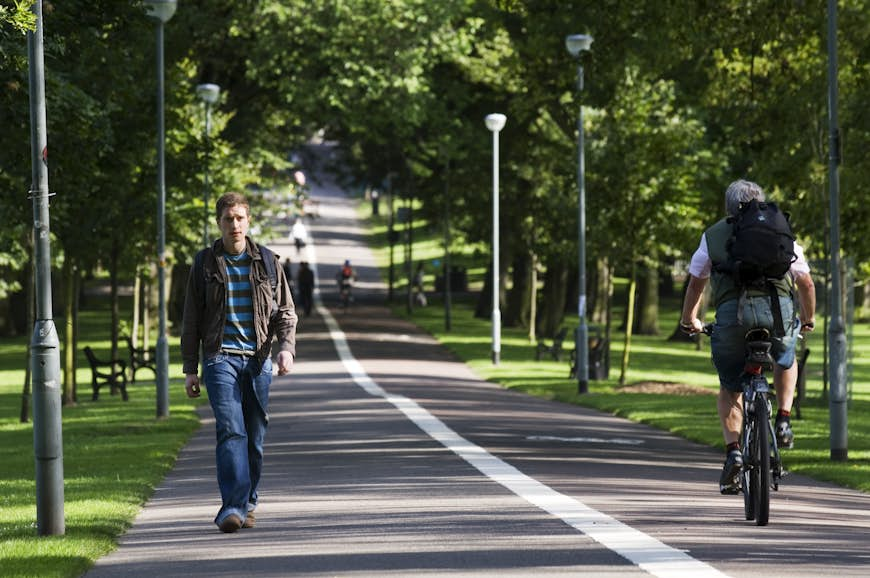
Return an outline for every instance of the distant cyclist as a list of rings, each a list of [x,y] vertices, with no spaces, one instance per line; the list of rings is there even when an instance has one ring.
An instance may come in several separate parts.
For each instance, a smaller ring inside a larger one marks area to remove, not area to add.
[[[709,278],[712,290],[712,303],[716,311],[716,323],[711,339],[712,356],[719,375],[720,389],[717,404],[726,450],[726,459],[720,481],[720,492],[734,494],[734,485],[743,463],[738,441],[742,425],[742,390],[741,377],[745,360],[744,337],[747,331],[755,327],[774,329],[774,308],[769,294],[762,292],[741,291],[731,276],[716,269],[728,259],[726,245],[731,235],[731,224],[724,218],[705,231],[689,267],[690,280],[683,305],[680,326],[683,331],[694,334],[704,329],[698,313],[703,292]],[[782,448],[792,448],[794,436],[789,422],[798,372],[795,356],[795,343],[798,331],[813,331],[815,304],[815,289],[802,247],[794,243],[795,259],[784,279],[775,281],[784,336],[772,336],[772,355],[775,360],[774,381],[778,406],[775,428],[778,445]],[[764,201],[764,193],[757,183],[739,180],[732,183],[725,192],[726,210],[729,216],[737,216],[741,204],[753,200]],[[794,315],[793,288],[797,289],[799,300],[799,316]]]
[[[337,272],[335,277],[338,285],[340,295],[340,299],[344,307],[347,307],[348,303],[352,301],[352,289],[353,285],[356,280],[356,273],[349,260],[345,260],[343,265]]]

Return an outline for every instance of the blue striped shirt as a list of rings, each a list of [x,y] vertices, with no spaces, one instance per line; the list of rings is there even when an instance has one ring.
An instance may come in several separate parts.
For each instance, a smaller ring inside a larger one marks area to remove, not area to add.
[[[250,275],[252,260],[250,255],[246,252],[239,255],[224,254],[228,277],[226,319],[222,344],[222,350],[234,353],[253,353],[256,348],[256,338],[253,315],[252,288],[250,281]]]

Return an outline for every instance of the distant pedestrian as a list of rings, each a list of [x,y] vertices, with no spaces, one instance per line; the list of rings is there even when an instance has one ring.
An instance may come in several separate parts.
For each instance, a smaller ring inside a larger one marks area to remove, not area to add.
[[[297,283],[298,287],[300,304],[306,317],[310,316],[313,300],[313,292],[315,281],[314,274],[312,270],[309,266],[308,262],[302,261],[297,272]]]
[[[291,229],[290,235],[294,242],[296,248],[297,254],[301,253],[302,248],[304,248],[308,241],[308,236],[306,228],[300,217],[297,217]]]
[[[276,358],[278,376],[287,374],[293,366],[297,317],[286,277],[274,253],[247,238],[250,213],[248,201],[241,194],[227,193],[217,200],[216,209],[221,238],[196,256],[187,284],[181,341],[186,394],[193,399],[201,395],[201,385],[198,373],[200,347],[204,358],[203,379],[215,419],[217,443],[216,451],[217,479],[223,503],[214,521],[223,533],[230,533],[255,526],[254,511],[258,503],[257,490],[262,471],[264,438],[267,425],[269,392],[272,379],[272,337],[277,336],[279,351]]]
[[[292,273],[292,263],[289,257],[284,260],[283,267],[284,271],[290,290],[292,298],[293,296],[294,303],[297,301],[296,288],[295,289],[294,277]]]
[[[413,279],[413,295],[414,301],[418,306],[425,307],[428,303],[424,288],[424,277],[423,262],[419,262]]]

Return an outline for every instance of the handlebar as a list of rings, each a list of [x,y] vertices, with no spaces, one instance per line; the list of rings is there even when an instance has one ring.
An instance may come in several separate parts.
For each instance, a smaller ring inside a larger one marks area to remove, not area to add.
[[[702,330],[697,333],[702,333],[708,336],[712,336],[714,328],[714,323],[704,324]],[[803,333],[799,331],[796,336],[798,340],[804,339]]]

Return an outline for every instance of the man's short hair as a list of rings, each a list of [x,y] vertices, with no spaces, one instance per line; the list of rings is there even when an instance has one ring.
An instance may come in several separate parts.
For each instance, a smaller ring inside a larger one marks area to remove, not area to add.
[[[765,201],[765,195],[762,189],[757,183],[741,179],[731,183],[725,193],[725,198],[726,212],[730,215],[737,215],[741,203],[749,202],[753,199],[760,201]]]
[[[250,206],[245,196],[239,193],[231,192],[223,195],[216,201],[216,218],[219,222],[225,209],[233,206],[240,205],[244,207],[249,218],[250,216]]]

